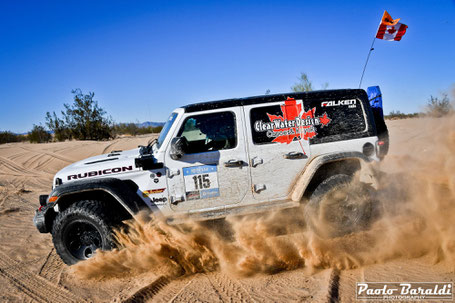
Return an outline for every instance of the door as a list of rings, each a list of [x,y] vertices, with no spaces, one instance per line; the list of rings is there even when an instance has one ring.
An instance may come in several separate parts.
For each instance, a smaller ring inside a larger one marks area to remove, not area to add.
[[[187,144],[186,151],[182,158],[175,160],[170,157],[171,146],[168,146],[165,156],[165,164],[168,169],[167,178],[171,202],[171,209],[177,212],[196,211],[203,209],[214,209],[241,202],[250,189],[250,182],[248,162],[244,137],[244,129],[243,114],[240,107],[186,114],[182,117],[181,122],[174,137],[186,137]]]
[[[315,135],[314,123],[318,123],[314,116],[314,110],[304,108],[302,100],[287,99],[280,102],[244,106],[247,135],[253,195],[255,199],[263,201],[272,200],[284,200],[291,191],[294,183],[304,168],[310,156],[309,143],[308,139]]]

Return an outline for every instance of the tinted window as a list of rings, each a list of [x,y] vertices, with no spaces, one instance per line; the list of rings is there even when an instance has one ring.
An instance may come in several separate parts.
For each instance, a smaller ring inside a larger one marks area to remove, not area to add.
[[[197,115],[186,118],[178,134],[178,135],[186,138],[188,142],[188,149],[187,154],[228,149],[234,148],[237,144],[236,126],[234,113],[230,112],[220,112],[211,114]]]
[[[315,108],[316,115],[320,115],[326,113],[331,120],[327,127],[319,127],[316,136],[310,139],[310,143],[320,143],[357,138],[367,134],[365,119],[362,104],[359,99],[349,99],[345,100],[317,101],[310,101],[311,107]]]
[[[283,105],[264,106],[251,109],[250,114],[250,120],[252,131],[253,144],[265,144],[278,142],[283,143],[288,143],[301,138],[305,140],[310,140],[311,143],[318,143],[334,141],[346,136],[351,137],[353,133],[357,134],[365,131],[366,129],[362,106],[359,100],[352,99],[341,102],[338,100],[328,102],[312,100],[306,101],[303,110],[300,102],[295,103],[289,100]]]

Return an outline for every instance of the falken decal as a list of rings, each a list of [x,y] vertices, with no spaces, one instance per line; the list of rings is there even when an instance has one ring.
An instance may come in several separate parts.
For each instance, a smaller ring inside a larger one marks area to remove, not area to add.
[[[351,99],[349,100],[345,100],[329,101],[325,101],[321,103],[321,106],[324,107],[333,107],[340,106],[342,105],[347,106],[350,108],[355,108],[357,100],[355,99]]]
[[[165,190],[165,188],[161,188],[163,189],[158,189],[146,190],[142,192],[142,194],[144,198],[149,197],[149,195],[163,193]]]
[[[270,121],[271,122],[255,121],[254,128],[256,132],[266,132],[267,137],[274,138],[272,142],[284,143],[288,144],[295,140],[307,140],[316,136],[317,134],[315,126],[319,126],[323,127],[328,125],[331,121],[326,112],[321,116],[315,116],[316,107],[306,111],[302,109],[302,103],[298,104],[294,98],[287,98],[284,105],[281,105],[282,116],[273,115],[266,113]]]

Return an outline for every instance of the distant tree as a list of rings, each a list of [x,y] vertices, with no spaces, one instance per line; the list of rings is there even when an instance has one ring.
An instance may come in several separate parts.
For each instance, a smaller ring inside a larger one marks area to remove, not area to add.
[[[52,138],[51,134],[48,133],[43,126],[39,125],[33,125],[33,127],[31,131],[29,132],[28,137],[29,141],[32,143],[39,143],[48,142],[52,140]]]
[[[138,135],[142,135],[152,133],[158,133],[162,130],[162,126],[153,127],[151,126],[143,127],[139,127],[137,124],[133,123],[119,123],[114,125],[113,129],[113,133],[116,135],[120,135],[127,134],[134,136]]]
[[[452,112],[453,110],[452,104],[451,104],[447,94],[443,93],[441,99],[431,96],[430,97],[427,104],[426,109],[427,114],[434,117],[441,117],[446,115]]]
[[[295,92],[305,92],[312,91],[314,90],[312,82],[309,79],[307,74],[302,72],[298,78],[298,82],[291,86],[291,90]],[[324,90],[328,88],[329,84],[330,83],[326,82],[321,85],[321,89]]]
[[[268,95],[272,92],[270,91],[272,90],[268,89],[265,91],[265,95]]]
[[[119,124],[115,124],[112,129],[114,134],[117,135],[130,134],[128,135],[136,136],[139,132],[139,127],[134,123],[117,123]]]
[[[84,95],[80,89],[76,89],[71,91],[74,97],[73,104],[64,104],[65,110],[61,112],[62,114],[62,118],[58,118],[54,111],[53,114],[47,113],[46,117],[47,125],[57,135],[58,134],[57,140],[73,139],[84,140],[101,140],[108,139],[112,137],[111,131],[112,121],[107,115],[104,109],[99,106],[97,101],[93,100],[95,94],[92,91]]]
[[[307,75],[307,74],[302,72],[298,78],[298,82],[291,86],[292,91],[297,92],[306,92],[311,91],[313,90],[313,86]]]

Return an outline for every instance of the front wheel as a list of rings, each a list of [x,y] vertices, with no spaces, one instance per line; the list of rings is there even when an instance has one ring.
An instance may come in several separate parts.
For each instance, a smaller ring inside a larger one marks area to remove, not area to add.
[[[52,228],[52,232],[53,242],[57,252],[63,261],[68,265],[72,265],[82,260],[86,260],[94,255],[97,249],[108,250],[112,249],[114,246],[111,227],[105,214],[102,203],[98,201],[83,200],[75,203],[57,215]]]
[[[311,196],[305,208],[305,220],[312,231],[313,231],[319,236],[325,238],[331,238],[343,236],[348,234],[366,229],[370,222],[373,212],[374,203],[372,198],[373,194],[373,188],[367,184],[358,182],[357,183],[351,182],[353,177],[343,174],[338,174],[330,177],[319,184]]]

